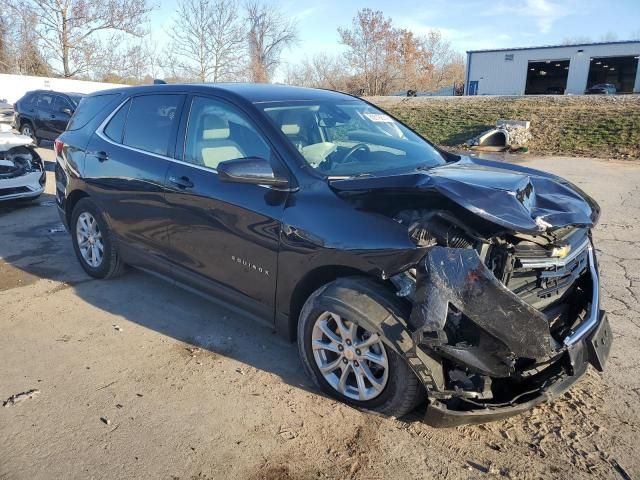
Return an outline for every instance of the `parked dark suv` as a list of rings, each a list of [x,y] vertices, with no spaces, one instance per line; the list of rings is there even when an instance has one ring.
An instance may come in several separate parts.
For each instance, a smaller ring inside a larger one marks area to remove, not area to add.
[[[47,90],[37,90],[28,92],[14,104],[15,114],[15,126],[22,134],[32,137],[37,144],[41,139],[53,141],[65,130],[70,119],[84,95],[76,93],[64,93]]]
[[[109,279],[122,272],[125,264],[140,267],[211,295],[275,326],[278,331],[298,343],[303,366],[322,390],[351,405],[399,417],[428,399],[426,422],[442,426],[487,421],[517,413],[563,392],[583,374],[590,363],[601,370],[610,350],[611,332],[599,301],[598,272],[590,231],[600,216],[597,204],[577,187],[555,176],[524,167],[456,155],[442,151],[381,110],[360,99],[336,92],[281,86],[232,84],[228,85],[159,85],[106,91],[86,97],[55,145],[57,202],[62,220],[69,228],[78,260],[90,276]]]

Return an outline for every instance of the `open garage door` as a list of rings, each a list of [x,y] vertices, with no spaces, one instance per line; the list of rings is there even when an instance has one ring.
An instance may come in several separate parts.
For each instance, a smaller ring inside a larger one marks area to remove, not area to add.
[[[569,65],[569,59],[563,60],[530,61],[528,64],[527,78],[525,90],[525,95],[548,94],[564,94],[567,84]]]
[[[591,58],[590,67],[587,84],[587,90],[595,85],[609,84],[613,84],[616,88],[617,93],[632,93],[633,91],[636,74],[638,67],[638,56],[623,56],[619,57],[597,57]]]

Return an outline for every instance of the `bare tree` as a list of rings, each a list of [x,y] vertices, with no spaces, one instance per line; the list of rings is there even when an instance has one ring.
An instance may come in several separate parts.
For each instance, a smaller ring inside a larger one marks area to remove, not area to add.
[[[428,58],[428,62],[430,66],[429,74],[420,88],[430,91],[458,83],[464,81],[464,59],[460,53],[453,50],[449,41],[445,40],[439,30],[430,30],[424,39],[423,48]]]
[[[170,42],[168,53],[167,70],[174,76],[197,79],[202,82],[209,81],[215,82],[236,79],[243,69],[242,59],[245,48],[246,33],[240,16],[238,3],[234,0],[183,0],[178,3],[175,22],[169,32]]]
[[[343,63],[340,58],[331,56],[325,53],[320,53],[304,60],[300,64],[288,66],[286,73],[286,83],[292,85],[319,88],[324,88],[343,91],[348,91],[349,85],[350,77],[343,67]]]
[[[156,41],[149,35],[135,42],[123,44],[104,50],[105,54],[101,59],[100,63],[95,72],[94,78],[103,82],[131,84],[149,83],[160,74],[158,59],[158,54],[156,50]]]
[[[5,18],[5,11],[0,12],[0,73],[12,73],[13,65],[11,43],[10,37],[9,20]]]
[[[11,16],[5,11],[0,13],[0,73],[14,73],[27,75],[48,76],[51,72],[46,60],[38,49],[37,40],[34,31],[37,19],[32,15],[24,15],[20,17]]]
[[[417,91],[426,89],[434,70],[433,59],[434,56],[428,48],[427,42],[424,38],[416,36],[413,32],[405,29],[397,30],[391,38],[390,54],[385,67],[392,69],[395,73],[395,80],[393,84],[394,89],[399,90],[415,90]]]
[[[240,6],[236,0],[219,0],[213,4],[211,31],[211,52],[214,65],[212,81],[220,81],[237,80],[247,68],[243,61],[246,55],[246,31],[244,23],[240,17]]]
[[[101,37],[105,32],[127,34],[139,37],[145,33],[141,26],[146,20],[147,15],[152,9],[145,0],[111,0],[107,1],[85,0],[7,0],[8,6],[16,16],[24,19],[30,16],[36,18],[34,34],[46,58],[52,62],[55,70],[65,77],[71,77],[90,74],[100,57]]]
[[[391,19],[384,16],[382,12],[365,9],[359,11],[352,21],[351,29],[338,28],[342,43],[348,47],[345,64],[350,64],[354,79],[359,80],[360,88],[367,95],[385,95],[395,91],[420,90],[431,90],[451,85],[462,80],[460,72],[464,72],[462,57],[452,49],[450,43],[444,39],[438,30],[430,30],[426,36],[415,35],[411,30],[394,28]]]
[[[294,20],[284,18],[283,14],[273,7],[253,1],[245,5],[248,28],[249,60],[250,58],[249,73],[252,82],[268,82],[279,64],[283,50],[295,44],[299,40]]]
[[[365,8],[359,11],[353,19],[351,29],[338,27],[338,32],[341,38],[340,42],[350,48],[346,53],[347,61],[362,78],[362,87],[367,95],[378,95],[386,93],[391,82],[389,77],[393,73],[388,67],[387,61],[392,47],[393,38],[395,34],[392,25],[392,19],[384,17],[382,12]]]

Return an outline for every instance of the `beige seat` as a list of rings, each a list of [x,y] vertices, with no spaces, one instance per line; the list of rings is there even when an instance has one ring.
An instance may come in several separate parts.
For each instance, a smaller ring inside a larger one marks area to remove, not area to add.
[[[230,139],[230,128],[227,120],[218,116],[209,115],[203,118],[203,123],[202,138],[198,146],[200,152],[203,165],[212,168],[217,168],[219,163],[223,161],[246,157],[238,144]]]
[[[292,109],[292,110],[284,112],[280,120],[281,122],[281,130],[300,151],[310,143],[302,131],[305,119],[304,117],[307,112],[300,110]]]

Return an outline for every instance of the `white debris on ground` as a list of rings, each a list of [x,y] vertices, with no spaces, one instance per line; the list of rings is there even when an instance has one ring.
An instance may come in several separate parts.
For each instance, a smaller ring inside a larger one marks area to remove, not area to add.
[[[31,399],[41,393],[38,389],[31,389],[31,390],[13,395],[3,402],[3,407],[8,407],[13,406],[26,400]]]

